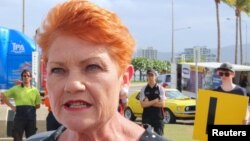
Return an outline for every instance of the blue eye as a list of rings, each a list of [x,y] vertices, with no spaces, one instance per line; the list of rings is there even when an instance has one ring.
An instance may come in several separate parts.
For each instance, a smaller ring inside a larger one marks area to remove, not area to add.
[[[86,68],[86,70],[90,72],[94,72],[102,70],[102,69],[99,65],[95,64],[90,64],[92,65],[88,65]]]
[[[51,73],[61,74],[65,72],[64,69],[60,68],[52,68],[51,71]]]

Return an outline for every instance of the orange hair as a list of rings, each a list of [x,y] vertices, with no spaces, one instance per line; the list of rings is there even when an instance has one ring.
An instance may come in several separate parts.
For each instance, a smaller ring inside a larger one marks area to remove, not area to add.
[[[133,38],[129,32],[126,26],[121,22],[119,18],[116,14],[105,9],[101,8],[94,4],[88,1],[80,0],[70,0],[64,3],[59,4],[52,9],[48,14],[37,34],[37,41],[42,50],[43,54],[43,58],[47,63],[48,59],[48,51],[52,42],[58,36],[63,35],[67,35],[74,36],[86,41],[96,44],[103,44],[107,46],[107,49],[111,57],[116,60],[120,70],[119,71],[123,70],[127,65],[131,63],[132,57],[134,50],[135,46],[135,42]]]

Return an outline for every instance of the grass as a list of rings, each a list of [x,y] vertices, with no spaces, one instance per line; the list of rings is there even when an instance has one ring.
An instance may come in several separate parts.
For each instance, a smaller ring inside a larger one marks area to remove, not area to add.
[[[168,139],[172,141],[195,141],[192,139],[193,133],[193,125],[187,124],[182,124],[176,123],[178,124],[165,124],[164,132],[164,136]]]
[[[165,124],[164,131],[164,137],[171,141],[198,141],[193,139],[193,126],[194,128],[193,120],[177,120],[175,124]],[[136,123],[141,124],[141,120],[140,118],[136,120]]]

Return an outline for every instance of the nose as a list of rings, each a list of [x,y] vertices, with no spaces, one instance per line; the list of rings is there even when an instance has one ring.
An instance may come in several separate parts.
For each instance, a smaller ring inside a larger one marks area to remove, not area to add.
[[[82,79],[79,79],[82,77],[76,76],[69,76],[65,84],[64,89],[65,92],[71,94],[77,93],[85,91],[86,88],[84,83]]]

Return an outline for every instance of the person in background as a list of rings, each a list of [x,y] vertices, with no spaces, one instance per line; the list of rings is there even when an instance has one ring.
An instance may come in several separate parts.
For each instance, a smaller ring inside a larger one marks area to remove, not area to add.
[[[231,63],[225,62],[226,63],[222,63],[219,68],[216,69],[216,71],[217,75],[221,78],[222,84],[217,88],[214,90],[221,92],[233,94],[247,96],[247,93],[245,88],[240,87],[240,86],[233,83],[233,79],[235,76],[235,72],[233,67]],[[249,112],[247,107],[246,115],[244,119],[243,120],[243,124],[248,124],[249,116]]]
[[[23,135],[24,131],[25,133],[26,138],[27,138],[35,134],[37,129],[36,126],[36,109],[40,108],[41,99],[40,98],[40,94],[37,88],[32,86],[31,83],[32,78],[31,73],[29,70],[23,70],[21,74],[21,78],[22,82],[21,85],[17,85],[2,93],[2,99],[4,103],[12,109],[15,113],[14,121],[13,126],[13,135],[14,141],[22,141]],[[15,105],[14,105],[9,101],[10,97],[14,99]]]
[[[47,131],[55,130],[59,128],[61,125],[56,119],[54,116],[52,111],[51,110],[49,99],[47,90],[45,90],[44,102],[43,100],[43,102],[48,109],[48,114],[46,118],[46,125]]]
[[[124,110],[127,105],[129,92],[129,85],[128,87],[125,83],[124,85],[120,91],[119,105],[118,110],[123,116],[124,114]],[[128,83],[129,80],[124,80],[126,84],[127,83]],[[128,76],[127,78],[129,78]]]
[[[37,43],[42,50],[43,58],[46,64],[47,80],[46,87],[48,91],[52,112],[56,118],[62,125],[58,130],[35,135],[27,139],[27,141],[36,141],[40,140],[53,141],[98,141],[146,141],[150,140],[155,141],[164,141],[165,139],[152,131],[150,127],[146,129],[133,122],[128,120],[118,112],[117,108],[121,90],[125,85],[129,86],[130,81],[126,82],[125,79],[131,80],[134,72],[131,63],[135,45],[134,40],[126,26],[124,25],[115,13],[102,8],[86,0],[68,0],[52,8],[45,20],[37,35]]]
[[[160,135],[163,135],[164,133],[164,124],[163,120],[164,118],[164,114],[163,110],[165,103],[165,99],[166,99],[163,87],[157,84],[156,79],[157,74],[155,70],[154,69],[151,69],[147,70],[147,78],[148,84],[141,89],[140,94],[140,98],[141,106],[143,107],[142,120],[142,124],[147,124],[151,125],[154,129],[154,131]]]
[[[239,85],[244,88],[246,89],[249,84],[248,80],[246,75],[242,74],[241,75]]]

